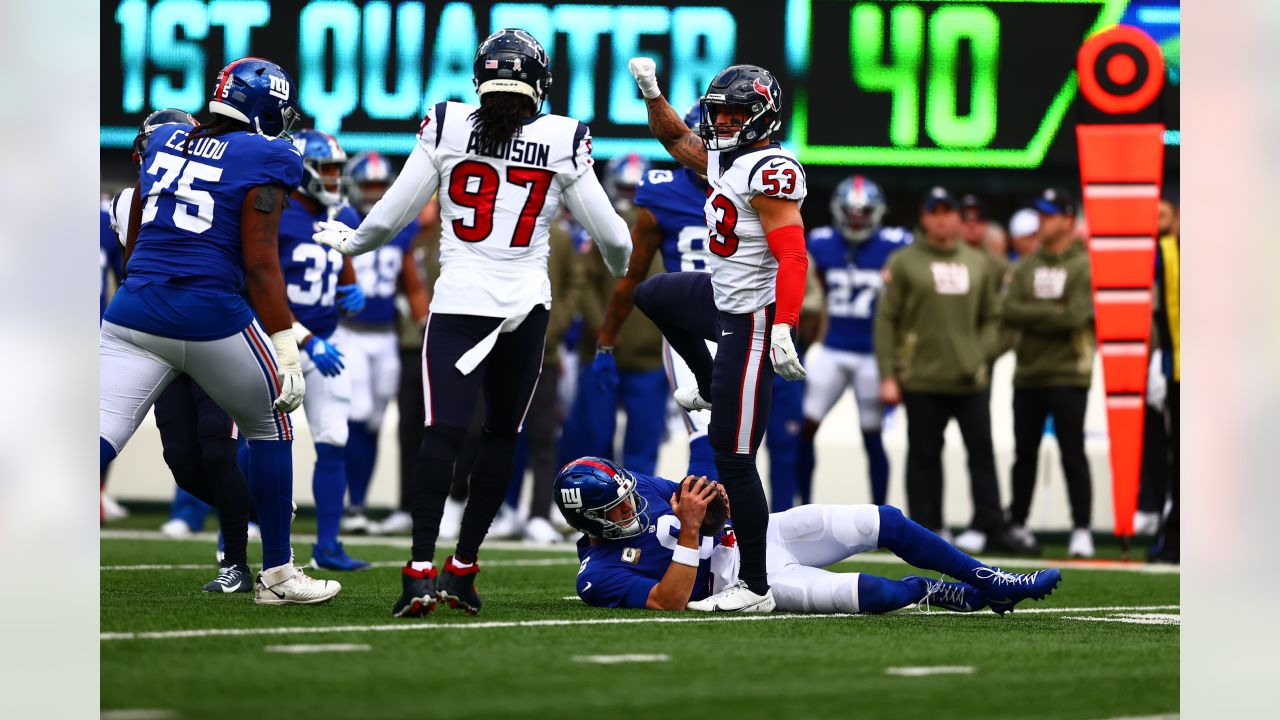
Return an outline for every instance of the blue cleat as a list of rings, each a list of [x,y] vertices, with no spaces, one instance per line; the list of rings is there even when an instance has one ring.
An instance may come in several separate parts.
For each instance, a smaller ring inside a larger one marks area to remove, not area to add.
[[[1016,604],[1027,599],[1041,600],[1051,594],[1061,581],[1061,572],[1056,569],[1049,569],[1028,573],[1008,573],[996,568],[984,568],[974,570],[974,577],[991,609],[998,614],[1012,612]]]
[[[341,543],[335,543],[331,545],[324,545],[316,544],[312,546],[313,552],[311,567],[319,569],[338,571],[356,571],[369,569],[371,566],[370,562],[353,559],[346,553]]]
[[[913,576],[906,576],[903,581],[918,579],[926,583],[926,595],[918,601],[918,606],[923,608],[936,607],[955,612],[975,612],[987,607],[988,603],[980,590],[966,583],[960,582],[949,582]]]

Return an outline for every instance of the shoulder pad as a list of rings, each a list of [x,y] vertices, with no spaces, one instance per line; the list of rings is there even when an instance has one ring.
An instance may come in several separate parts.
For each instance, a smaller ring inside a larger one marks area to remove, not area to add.
[[[781,199],[801,201],[807,194],[806,178],[802,166],[793,158],[787,155],[770,153],[756,161],[749,174],[749,187],[752,195],[760,194]]]

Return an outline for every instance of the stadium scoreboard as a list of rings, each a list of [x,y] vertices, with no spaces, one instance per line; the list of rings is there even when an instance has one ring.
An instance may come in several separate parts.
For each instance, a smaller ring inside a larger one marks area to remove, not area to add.
[[[783,2],[645,3],[632,4],[315,0],[107,0],[102,27],[103,80],[100,135],[102,148],[128,148],[142,116],[165,106],[203,114],[212,79],[226,62],[250,54],[278,61],[299,83],[301,108],[312,125],[338,136],[345,148],[407,155],[426,104],[448,99],[475,101],[470,69],[478,43],[494,28],[521,26],[541,40],[551,57],[554,80],[544,111],[561,113],[590,124],[599,157],[635,151],[654,160],[668,157],[648,132],[645,106],[626,67],[630,56],[654,57],[663,90],[680,113],[692,104],[719,69],[736,62],[756,63],[775,72],[782,83],[785,111],[783,138],[804,163],[821,165],[1031,168],[1074,162],[1074,151],[1054,146],[1076,96],[1075,53],[1086,35],[1117,22],[1143,0],[787,0]],[[1176,85],[1168,102],[1176,129]]]

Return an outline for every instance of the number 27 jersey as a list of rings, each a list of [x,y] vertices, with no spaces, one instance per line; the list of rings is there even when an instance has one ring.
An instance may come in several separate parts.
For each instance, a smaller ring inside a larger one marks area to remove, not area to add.
[[[712,189],[703,206],[708,229],[712,279],[716,307],[721,311],[738,314],[751,313],[775,301],[777,262],[769,248],[759,214],[750,203],[757,195],[802,202],[808,192],[803,168],[793,155],[775,142],[766,146],[729,152],[709,151],[707,180]]]

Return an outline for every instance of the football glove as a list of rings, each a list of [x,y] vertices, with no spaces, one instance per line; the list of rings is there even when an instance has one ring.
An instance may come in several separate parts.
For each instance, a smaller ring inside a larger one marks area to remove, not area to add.
[[[303,348],[308,354],[318,370],[324,375],[331,377],[339,375],[344,368],[343,355],[338,347],[312,334],[307,340]]]
[[[352,255],[348,245],[356,232],[344,223],[336,220],[327,220],[317,223],[318,230],[313,234],[313,241],[321,245],[332,248],[345,255]]]
[[[630,60],[627,67],[635,79],[643,96],[647,99],[657,98],[661,95],[656,76],[656,64],[651,58],[643,57],[637,57]]]
[[[288,413],[297,409],[304,402],[305,384],[300,362],[294,331],[290,329],[273,334],[270,338],[275,349],[278,363],[278,379],[281,390],[279,395],[273,402],[274,407],[278,412]]]
[[[364,308],[366,304],[366,298],[360,286],[354,283],[347,285],[338,285],[336,289],[337,293],[337,306],[346,316],[353,316],[359,314]]]
[[[786,324],[780,323],[772,326],[770,356],[776,372],[786,380],[793,381],[802,379],[807,375],[800,362],[791,335],[792,328]]]
[[[598,389],[604,392],[611,392],[618,386],[620,381],[612,347],[599,347],[592,365],[592,369]]]

